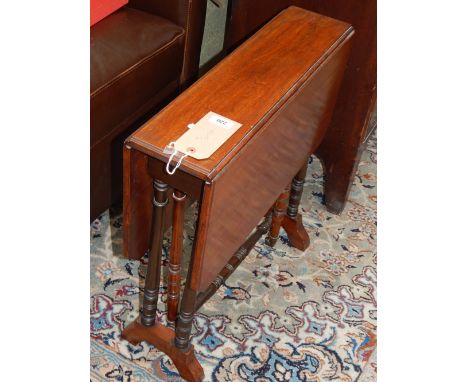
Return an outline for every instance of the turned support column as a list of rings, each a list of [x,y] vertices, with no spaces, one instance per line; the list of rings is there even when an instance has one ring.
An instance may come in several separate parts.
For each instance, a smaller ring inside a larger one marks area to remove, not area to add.
[[[184,204],[186,199],[186,194],[175,189],[172,195],[174,203],[172,225],[172,239],[169,257],[169,269],[167,285],[168,285],[168,294],[167,303],[168,307],[167,320],[170,322],[175,322],[177,315],[180,293],[180,284],[181,278],[180,274],[181,268],[181,259],[183,247]]]
[[[164,209],[168,202],[167,194],[168,186],[156,179],[153,183],[154,188],[153,211],[148,267],[145,284],[143,307],[143,313],[140,320],[135,321],[125,328],[121,335],[122,338],[135,345],[143,341],[149,342],[157,348],[168,355],[183,378],[191,382],[201,382],[204,377],[203,369],[196,358],[193,346],[189,344],[190,331],[194,313],[190,314],[190,290],[186,286],[186,292],[189,296],[186,302],[182,304],[182,321],[182,329],[178,330],[180,338],[178,347],[174,346],[176,342],[174,330],[160,324],[156,319],[156,311],[160,281],[162,244],[164,223]],[[183,202],[185,195],[175,191],[173,196],[175,203],[175,210],[180,209],[175,221],[180,223],[174,225],[180,229],[180,235],[176,234],[176,249],[172,248],[170,258],[170,268],[174,271],[169,274],[171,281],[171,294],[174,298],[176,286],[180,289],[180,276],[177,271],[180,267],[180,255],[182,246]],[[172,312],[177,312],[177,302],[174,308],[167,308]],[[170,306],[174,306],[172,298]]]
[[[184,292],[180,301],[180,307],[175,326],[175,334],[174,343],[176,350],[185,353],[190,351],[193,347],[190,343],[190,337],[194,316],[196,309],[197,291],[191,287],[191,278],[193,271],[194,273],[193,264],[194,256],[197,244],[200,220],[200,210],[199,212],[195,227],[195,236],[196,238],[192,246],[192,254],[185,282]]]
[[[190,285],[189,279],[187,279],[185,286],[179,314],[177,317],[177,320],[175,334],[175,346],[182,351],[187,351],[190,347],[190,343],[189,343],[193,320],[196,309],[196,303],[197,295],[196,291],[191,288]]]
[[[290,188],[290,184],[288,184],[275,203],[273,209],[273,213],[272,222],[267,238],[265,239],[265,243],[270,246],[273,247],[276,243],[279,237],[279,234],[283,219],[285,217],[288,200]]]
[[[141,323],[145,326],[151,326],[155,323],[161,272],[161,258],[163,237],[164,217],[164,209],[168,202],[167,192],[168,185],[155,179],[153,182],[154,193],[153,202],[153,211],[150,246],[148,258],[148,263],[145,282],[143,305],[143,312],[141,318]]]
[[[287,211],[287,216],[292,219],[295,219],[298,215],[298,211],[303,191],[303,186],[304,186],[307,169],[307,161],[305,164],[294,178],[291,185],[291,189]]]
[[[307,160],[301,169],[294,178],[291,185],[291,190],[286,215],[282,221],[282,226],[285,231],[292,246],[303,251],[310,245],[310,239],[302,223],[302,215],[298,213],[300,203],[303,191],[303,188],[306,176],[308,162]]]

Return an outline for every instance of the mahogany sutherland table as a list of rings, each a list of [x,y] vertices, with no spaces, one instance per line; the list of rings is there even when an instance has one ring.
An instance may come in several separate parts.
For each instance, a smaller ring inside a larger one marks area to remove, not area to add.
[[[303,250],[310,244],[298,210],[308,159],[321,142],[329,122],[349,52],[349,42],[354,30],[348,24],[295,7],[290,7],[281,13],[125,141],[124,154],[124,253],[130,258],[139,258],[148,250],[149,257],[141,318],[124,329],[122,337],[133,343],[148,341],[167,354],[184,378],[190,381],[202,381],[204,372],[195,357],[190,335],[194,314],[236,268],[263,234],[269,232],[267,239],[269,245],[275,245],[281,225],[285,229],[292,244]],[[196,122],[211,111],[243,124],[209,159],[199,160],[187,156],[172,176],[165,171],[169,156],[163,152],[165,147],[186,132],[188,124]],[[175,331],[156,321],[163,233],[169,217],[172,221],[172,241],[169,258],[168,291],[168,322],[174,322]],[[184,210],[188,200],[198,201],[198,220],[191,258],[182,298],[179,305],[180,285],[180,264]],[[173,197],[167,197],[169,188]]]

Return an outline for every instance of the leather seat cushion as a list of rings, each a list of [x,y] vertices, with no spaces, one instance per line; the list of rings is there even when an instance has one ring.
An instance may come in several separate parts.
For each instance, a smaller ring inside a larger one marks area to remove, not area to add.
[[[177,82],[182,68],[184,35],[184,29],[161,17],[127,7],[124,7],[95,25],[91,29],[91,145],[97,144],[101,140],[110,135],[116,135],[141,115],[141,111],[146,109],[158,99],[158,93],[170,84]]]

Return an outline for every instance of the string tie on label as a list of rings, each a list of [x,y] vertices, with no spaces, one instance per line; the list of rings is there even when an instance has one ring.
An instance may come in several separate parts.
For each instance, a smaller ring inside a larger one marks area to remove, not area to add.
[[[175,172],[180,166],[184,158],[188,156],[188,154],[183,154],[172,169],[170,167],[171,162],[173,161],[176,155],[176,154],[180,152],[174,148],[175,142],[171,142],[168,146],[170,146],[171,147],[173,151],[168,161],[166,166],[166,170],[168,174],[173,175]]]

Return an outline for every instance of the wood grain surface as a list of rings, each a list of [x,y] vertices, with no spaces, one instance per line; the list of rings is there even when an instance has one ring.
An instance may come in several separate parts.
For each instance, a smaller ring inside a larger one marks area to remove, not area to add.
[[[326,131],[333,109],[349,53],[349,40],[345,40],[339,48],[315,69],[294,95],[290,96],[284,105],[275,113],[249,142],[243,146],[241,151],[225,165],[209,185],[205,185],[201,207],[200,217],[204,219],[198,234],[194,265],[194,276],[192,276],[192,288],[203,291],[217,275],[229,259],[275,202],[281,192],[288,184],[303,166],[305,160],[319,145]]]
[[[179,169],[208,180],[213,179],[229,161],[254,135],[260,128],[301,86],[315,69],[347,38],[352,34],[352,27],[348,24],[295,7],[290,7],[282,12],[250,39],[210,71],[129,138],[128,143],[149,155],[167,162],[169,156],[163,153],[164,146],[174,141],[186,131],[188,123],[195,123],[207,113],[212,111],[243,124],[239,130],[209,158],[205,160],[185,159]]]

